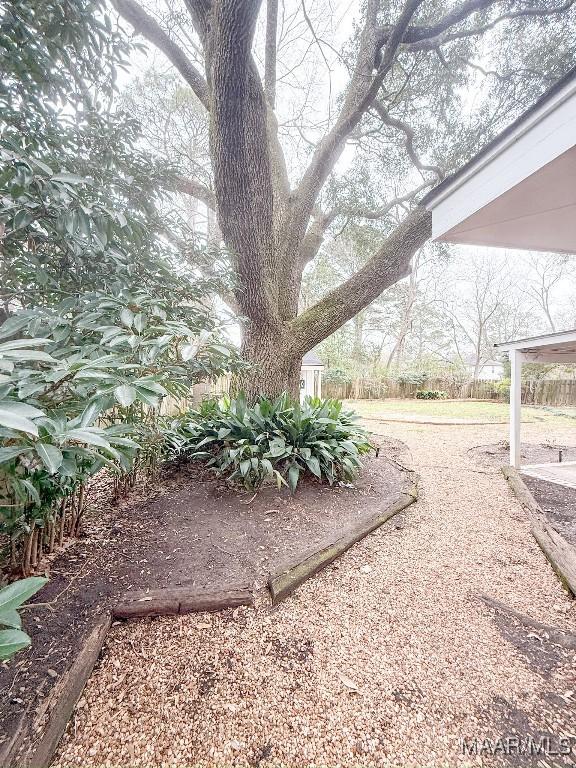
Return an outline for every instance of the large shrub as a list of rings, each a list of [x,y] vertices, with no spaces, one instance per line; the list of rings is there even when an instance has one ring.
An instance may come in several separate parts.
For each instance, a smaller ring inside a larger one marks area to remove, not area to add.
[[[188,412],[172,425],[178,450],[193,458],[202,460],[219,474],[242,484],[248,489],[257,489],[270,478],[279,485],[286,484],[294,493],[301,478],[307,474],[330,483],[353,480],[361,466],[360,456],[367,453],[371,448],[366,432],[356,424],[354,412],[342,410],[342,402],[334,400],[307,399],[302,405],[285,395],[273,400],[261,398],[251,407],[242,395],[234,399],[226,398],[204,402],[198,410]]]
[[[210,309],[211,295],[225,288],[220,262],[197,245],[189,226],[173,209],[162,190],[173,185],[173,171],[159,166],[142,148],[137,121],[111,108],[117,71],[126,67],[133,43],[117,24],[105,0],[9,0],[0,11],[0,235],[0,566],[7,552],[13,572],[32,572],[44,553],[77,531],[84,506],[86,480],[103,467],[109,467],[122,482],[135,477],[134,466],[149,467],[163,457],[163,434],[157,408],[163,396],[187,395],[192,384],[234,369],[239,359],[221,332],[221,321]]]

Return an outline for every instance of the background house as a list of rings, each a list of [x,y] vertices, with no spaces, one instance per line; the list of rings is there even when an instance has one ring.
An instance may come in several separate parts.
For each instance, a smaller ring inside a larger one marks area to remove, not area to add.
[[[323,363],[318,356],[315,351],[310,351],[303,356],[300,378],[300,399],[302,403],[304,398],[310,396],[317,397],[321,397]]]
[[[504,365],[501,361],[495,360],[488,360],[481,364],[475,380],[482,381],[498,381],[504,378]],[[468,362],[466,365],[466,369],[471,379],[474,378],[475,366],[475,362]]]

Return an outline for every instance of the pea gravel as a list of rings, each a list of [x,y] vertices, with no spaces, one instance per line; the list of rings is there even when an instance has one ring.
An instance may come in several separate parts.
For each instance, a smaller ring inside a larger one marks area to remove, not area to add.
[[[576,722],[575,657],[543,670],[502,635],[493,612],[476,597],[483,592],[544,623],[576,631],[576,606],[563,590],[530,534],[527,520],[498,470],[480,464],[467,449],[506,438],[506,426],[446,426],[411,424],[370,425],[409,446],[402,459],[421,475],[421,500],[356,546],[280,606],[147,620],[113,626],[104,657],[91,676],[57,754],[55,766],[359,766],[471,766],[491,763],[462,755],[461,738],[494,738],[516,730],[504,718],[518,710],[530,726],[560,735]],[[535,443],[552,437],[569,443],[573,428],[525,425],[524,438]]]

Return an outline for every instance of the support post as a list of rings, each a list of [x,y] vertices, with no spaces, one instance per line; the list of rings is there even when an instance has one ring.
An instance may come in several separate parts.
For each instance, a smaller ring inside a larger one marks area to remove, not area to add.
[[[510,350],[511,374],[510,397],[510,463],[516,470],[520,468],[521,409],[521,373],[523,356],[520,350]]]

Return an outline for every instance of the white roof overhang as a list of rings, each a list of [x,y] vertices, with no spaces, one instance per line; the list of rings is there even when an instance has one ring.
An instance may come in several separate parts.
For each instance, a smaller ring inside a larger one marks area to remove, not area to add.
[[[569,253],[576,253],[576,70],[572,70],[530,109],[458,172],[431,191],[422,201],[432,213],[432,231],[434,239],[448,242]]]
[[[521,351],[523,360],[531,362],[576,364],[576,330],[571,330],[496,344],[495,348],[502,351]]]

